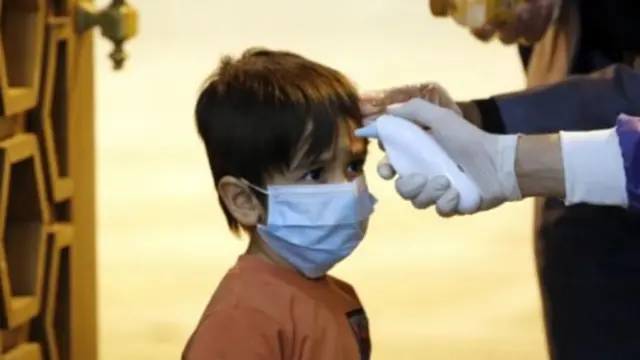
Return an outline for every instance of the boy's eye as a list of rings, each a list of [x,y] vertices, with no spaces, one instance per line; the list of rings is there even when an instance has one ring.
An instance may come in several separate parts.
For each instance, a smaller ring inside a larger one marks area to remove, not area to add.
[[[357,159],[359,160],[354,160],[349,163],[348,169],[347,169],[349,173],[353,174],[353,173],[357,174],[361,174],[363,171],[363,169],[365,161],[362,159]]]
[[[322,180],[324,172],[324,168],[316,168],[304,174],[302,178],[303,181],[314,182],[318,182]]]

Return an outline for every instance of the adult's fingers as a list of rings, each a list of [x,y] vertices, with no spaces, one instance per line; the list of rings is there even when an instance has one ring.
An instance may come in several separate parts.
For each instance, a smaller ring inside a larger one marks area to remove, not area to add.
[[[460,200],[460,196],[458,191],[453,187],[449,187],[436,202],[436,211],[440,216],[445,217],[450,217],[454,215],[458,214],[457,208]]]
[[[387,156],[385,154],[382,159],[378,162],[377,167],[377,172],[380,177],[386,180],[391,180],[396,174],[395,170],[394,169],[390,163]]]
[[[383,99],[383,103],[387,106],[394,104],[403,103],[413,98],[423,98],[424,94],[426,90],[430,84],[413,84],[389,89],[385,91]]]
[[[462,115],[462,112],[455,101],[442,86],[437,83],[432,83],[425,87],[422,91],[422,98],[428,101],[441,107],[447,108],[452,110],[461,115]]]
[[[369,94],[364,94],[360,96],[360,101],[359,103],[360,109],[364,117],[370,117],[379,114],[385,110],[385,106],[381,105],[381,101],[380,97],[375,95]]]
[[[360,108],[362,113],[364,117],[369,117],[382,113],[384,110],[384,108],[377,107],[373,105],[361,102],[360,104]]]
[[[412,86],[405,86],[399,87],[385,89],[372,92],[365,93],[360,96],[360,101],[359,106],[364,117],[372,117],[383,113],[389,105],[396,103],[403,102],[413,97],[419,97],[420,92]]]
[[[402,176],[397,179],[395,183],[395,187],[397,192],[402,198],[407,200],[411,200],[417,197],[423,190],[427,185],[428,182],[426,177],[422,175],[418,174],[414,174],[406,176]]]
[[[362,95],[360,106],[365,118],[373,119],[377,116],[386,111],[392,113],[390,106],[397,104],[404,104],[413,99],[422,99],[438,106],[452,110],[461,115],[461,111],[455,102],[443,87],[436,83],[421,83],[423,84],[407,85],[373,92]]]
[[[420,209],[424,209],[436,203],[448,190],[451,186],[450,182],[446,176],[439,175],[433,177],[429,179],[426,185],[418,195],[412,200],[412,204],[415,208]]]
[[[422,98],[432,87],[432,83],[425,83],[421,84],[413,84],[394,87],[373,91],[365,93],[360,96],[360,106],[362,111],[365,116],[375,115],[385,110],[387,106],[394,104],[405,102],[413,98]]]

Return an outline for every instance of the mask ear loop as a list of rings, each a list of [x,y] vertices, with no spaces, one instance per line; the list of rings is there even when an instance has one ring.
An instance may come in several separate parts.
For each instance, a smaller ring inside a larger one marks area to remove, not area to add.
[[[245,179],[244,178],[240,178],[241,182],[253,190],[254,190],[264,195],[268,196],[268,191],[251,183]]]
[[[263,210],[258,221],[262,224],[266,224],[267,220],[268,209],[267,206],[269,194],[267,190],[264,189],[253,184],[247,180],[241,177],[240,181],[250,189],[265,197],[265,201],[261,201],[258,197],[258,201],[262,207]]]

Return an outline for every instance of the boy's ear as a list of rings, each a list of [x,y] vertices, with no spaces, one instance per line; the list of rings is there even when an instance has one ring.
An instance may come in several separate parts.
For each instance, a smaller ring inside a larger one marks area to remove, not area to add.
[[[240,224],[247,227],[256,227],[263,214],[263,208],[250,187],[243,181],[231,176],[225,176],[219,180],[217,188],[220,197],[228,210],[236,220]]]

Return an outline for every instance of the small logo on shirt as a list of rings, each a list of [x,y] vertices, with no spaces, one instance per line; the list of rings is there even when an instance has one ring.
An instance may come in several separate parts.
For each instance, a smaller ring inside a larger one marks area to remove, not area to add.
[[[361,357],[359,358],[362,360],[369,360],[371,352],[371,344],[369,332],[369,328],[368,319],[364,309],[360,308],[346,313],[348,320],[354,333],[355,338],[358,345]]]

